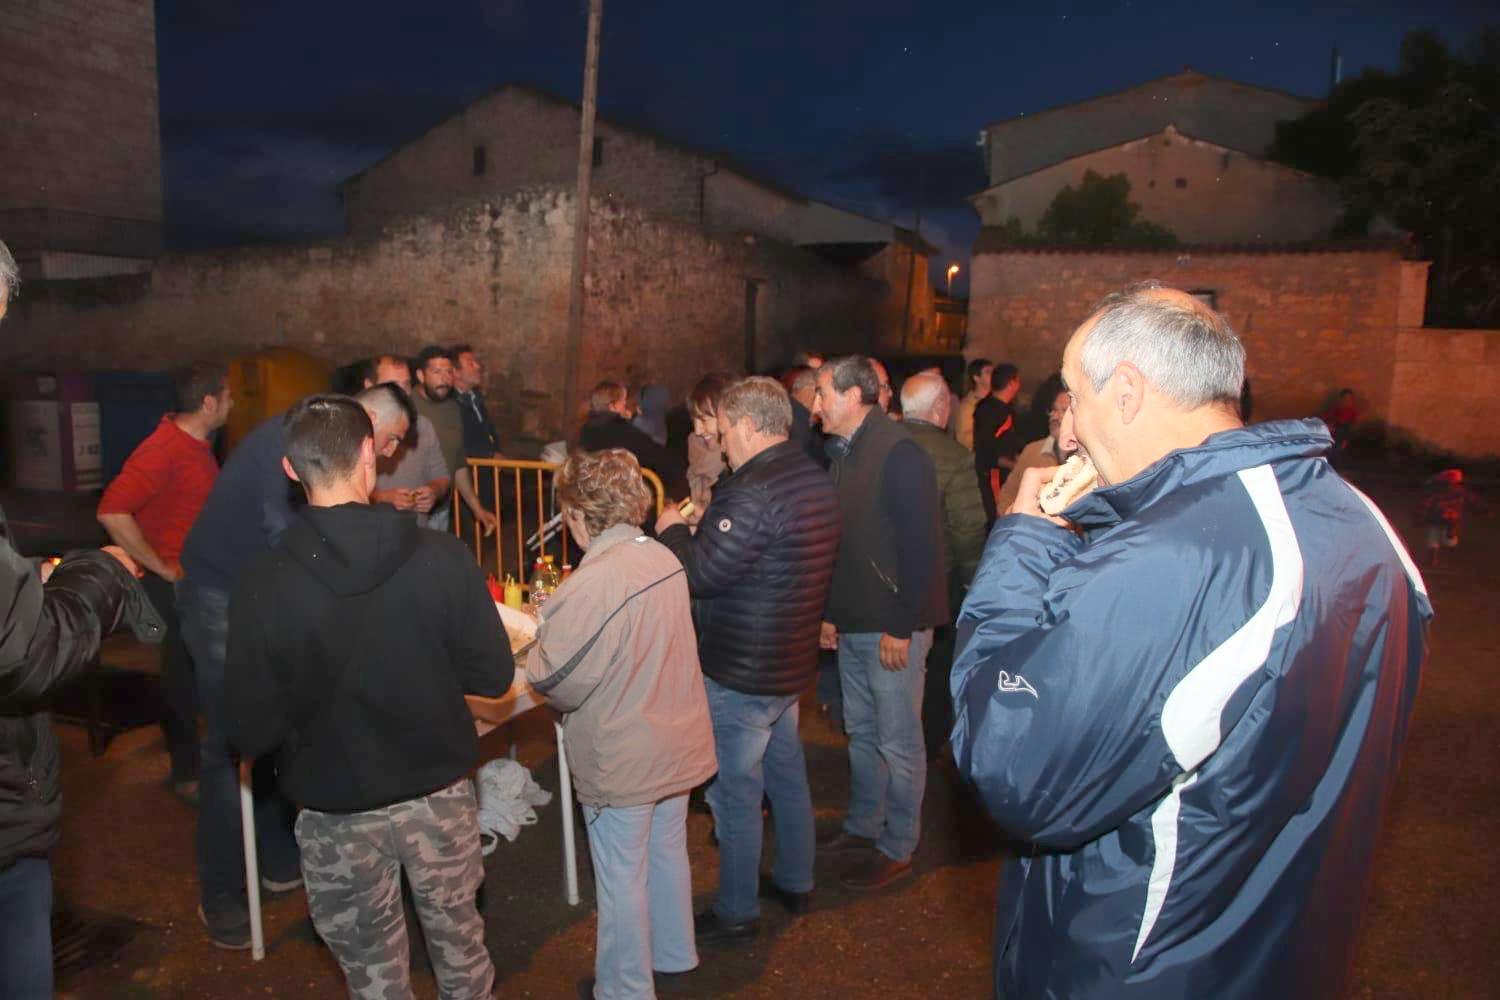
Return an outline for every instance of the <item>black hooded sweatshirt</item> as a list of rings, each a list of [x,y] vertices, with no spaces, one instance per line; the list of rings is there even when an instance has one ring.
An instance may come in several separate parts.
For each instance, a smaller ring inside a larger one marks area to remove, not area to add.
[[[476,766],[478,750],[474,724],[463,697],[466,692],[495,697],[509,688],[516,670],[504,629],[473,557],[456,537],[416,527],[414,519],[387,506],[352,504],[304,509],[283,536],[281,548],[262,557],[237,585],[230,608],[225,693],[227,724],[232,746],[250,757],[277,751],[280,784],[287,797],[309,808],[331,812],[366,811],[427,794],[451,784]]]

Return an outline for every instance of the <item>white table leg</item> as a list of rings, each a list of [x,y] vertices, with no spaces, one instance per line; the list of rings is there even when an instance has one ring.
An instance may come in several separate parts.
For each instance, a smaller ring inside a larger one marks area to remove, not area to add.
[[[247,893],[253,960],[260,961],[266,956],[261,911],[261,903],[251,775],[253,760],[246,758],[241,760],[239,768],[239,784]]]
[[[571,776],[567,760],[563,727],[554,721],[558,755],[564,842],[564,863],[565,897],[569,905],[575,906],[579,904],[573,798]]]

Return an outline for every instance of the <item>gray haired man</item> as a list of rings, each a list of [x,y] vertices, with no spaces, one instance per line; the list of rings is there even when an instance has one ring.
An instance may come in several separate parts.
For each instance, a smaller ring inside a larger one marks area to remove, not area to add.
[[[972,467],[972,453],[946,433],[951,411],[951,394],[944,378],[936,371],[923,371],[905,380],[900,393],[905,429],[932,460],[936,475],[942,524],[943,558],[950,610],[957,608],[979,562],[986,538],[986,517]],[[933,649],[928,661],[922,722],[929,752],[937,752],[946,741],[953,720],[948,682],[953,650],[953,629],[947,620],[935,627]]]
[[[813,885],[814,821],[802,745],[798,733],[798,697],[813,684],[817,671],[819,630],[841,529],[836,490],[826,474],[788,436],[793,416],[787,392],[773,379],[755,376],[732,383],[720,397],[716,422],[732,474],[718,486],[695,534],[672,506],[657,521],[658,538],[683,562],[692,594],[720,774],[707,793],[720,845],[720,885],[714,908],[696,917],[696,935],[700,944],[747,938],[757,931],[763,795],[771,799],[777,854],[768,892],[795,913],[805,910]]]
[[[932,461],[906,430],[886,416],[880,402],[889,385],[870,358],[855,356],[832,361],[819,369],[815,407],[827,433],[840,439],[831,472],[837,487],[843,528],[821,640],[825,648],[837,648],[845,724],[850,740],[851,787],[848,812],[842,828],[819,841],[822,849],[861,855],[841,878],[846,888],[873,889],[908,875],[919,838],[927,765],[920,720],[927,658],[935,626],[948,621],[936,472]]]
[[[1384,516],[1325,461],[1333,441],[1319,420],[1240,424],[1244,348],[1224,318],[1185,292],[1147,285],[1110,297],[1076,330],[1063,352],[1062,374],[1073,403],[1061,425],[1061,445],[1078,444],[1097,469],[1102,488],[1073,502],[1059,518],[1043,515],[1037,498],[1052,469],[1027,470],[1011,514],[997,523],[960,617],[953,685],[958,719],[952,738],[955,760],[1006,833],[1023,843],[1002,879],[995,994],[1081,998],[1318,997],[1342,995],[1354,954],[1358,917],[1418,685],[1431,607],[1421,578]]]

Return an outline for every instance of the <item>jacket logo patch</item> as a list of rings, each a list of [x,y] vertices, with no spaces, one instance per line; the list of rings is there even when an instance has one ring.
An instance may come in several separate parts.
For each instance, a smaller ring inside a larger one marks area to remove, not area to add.
[[[723,518],[718,523],[718,530],[726,533],[730,531],[732,527],[732,521],[728,518]]]
[[[996,689],[1001,693],[1017,693],[1024,692],[1039,700],[1039,695],[1032,685],[1020,674],[1012,675],[1005,671],[999,671]]]

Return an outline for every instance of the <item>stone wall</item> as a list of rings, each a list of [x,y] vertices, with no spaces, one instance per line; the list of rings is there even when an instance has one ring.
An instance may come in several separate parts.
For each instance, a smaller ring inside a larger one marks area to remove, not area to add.
[[[1332,393],[1345,386],[1353,388],[1367,417],[1385,418],[1391,410],[1391,389],[1404,261],[1394,249],[1318,253],[1086,252],[1011,251],[975,254],[972,265],[967,356],[1016,363],[1022,370],[1024,383],[1032,384],[1059,368],[1063,344],[1103,296],[1138,281],[1155,278],[1170,286],[1213,294],[1217,306],[1244,339],[1254,391],[1256,420],[1321,414]]]
[[[527,186],[572,186],[576,180],[579,136],[579,109],[574,105],[527,87],[509,86],[480,99],[374,165],[342,186],[346,220],[352,233],[370,233],[400,216],[443,208],[459,202],[498,197]],[[636,206],[655,216],[689,224],[704,224],[704,179],[715,171],[715,162],[643,133],[596,120],[597,159],[592,174],[593,194],[601,199]],[[476,172],[475,149],[483,149],[484,172]]]
[[[247,248],[163,257],[150,275],[83,282],[31,283],[13,305],[0,346],[0,358],[13,370],[157,369],[203,357],[223,359],[278,345],[300,348],[335,364],[385,351],[414,352],[426,343],[470,341],[484,356],[490,371],[487,395],[507,437],[552,438],[573,421],[562,414],[564,348],[572,242],[573,198],[557,189],[531,189],[494,202],[409,218],[374,235],[293,247]],[[754,357],[763,368],[784,363],[801,347],[847,351],[865,346],[879,285],[794,248],[751,237],[717,238],[598,201],[591,222],[584,374],[588,381],[609,376],[664,383],[678,396],[706,369],[739,367],[746,356],[746,285],[756,284]]]
[[[162,206],[154,4],[147,0],[33,0],[0,5],[0,182],[0,234],[29,268],[37,267],[35,254],[46,250],[138,257],[153,256],[160,251]]]
[[[1424,446],[1462,456],[1500,458],[1500,396],[1494,389],[1500,382],[1500,330],[1463,330],[1404,328],[1397,331],[1391,399],[1388,421],[1396,435]]]

